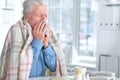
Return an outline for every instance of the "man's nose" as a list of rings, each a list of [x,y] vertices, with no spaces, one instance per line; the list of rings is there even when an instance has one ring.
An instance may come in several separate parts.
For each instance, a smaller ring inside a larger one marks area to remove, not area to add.
[[[44,19],[48,17],[46,15],[42,15],[43,20]]]

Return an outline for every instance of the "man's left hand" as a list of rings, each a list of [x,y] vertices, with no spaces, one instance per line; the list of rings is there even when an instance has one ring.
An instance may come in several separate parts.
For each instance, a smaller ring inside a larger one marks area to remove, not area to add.
[[[48,33],[47,34],[46,33],[43,41],[44,45],[44,48],[47,48],[49,43],[49,39],[51,38],[51,30],[49,25],[47,24]]]

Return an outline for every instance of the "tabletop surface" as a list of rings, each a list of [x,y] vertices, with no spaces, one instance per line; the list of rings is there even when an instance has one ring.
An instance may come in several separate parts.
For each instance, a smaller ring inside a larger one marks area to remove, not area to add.
[[[51,77],[47,76],[49,77],[43,77],[31,78],[28,80],[74,80],[74,76],[61,76],[63,77],[50,76]],[[120,78],[116,78],[116,80],[120,80]]]

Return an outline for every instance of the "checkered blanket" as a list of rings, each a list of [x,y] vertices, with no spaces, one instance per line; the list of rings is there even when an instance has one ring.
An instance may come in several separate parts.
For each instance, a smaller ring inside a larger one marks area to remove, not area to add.
[[[2,79],[3,80],[25,80],[29,78],[29,75],[32,63],[33,53],[31,45],[31,43],[33,39],[32,33],[32,29],[31,29],[30,25],[22,20],[19,21],[11,27],[9,31],[8,32],[5,42],[4,47],[2,51],[0,63],[1,63],[0,68],[0,80]],[[56,36],[52,33],[52,36],[50,40],[50,43],[54,50],[56,54],[57,58],[57,63],[56,72],[50,72],[50,70],[48,69],[46,69],[46,76],[48,75],[61,76],[65,76],[67,75],[67,71],[65,62],[64,55],[63,51],[60,45],[57,40]]]

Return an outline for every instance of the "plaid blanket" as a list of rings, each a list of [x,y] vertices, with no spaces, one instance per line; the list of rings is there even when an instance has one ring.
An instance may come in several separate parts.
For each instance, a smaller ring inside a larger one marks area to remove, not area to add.
[[[31,45],[31,43],[33,39],[32,33],[32,29],[31,29],[30,25],[22,20],[19,21],[11,27],[7,34],[3,50],[2,51],[0,63],[1,63],[0,68],[0,80],[2,79],[3,80],[25,80],[29,78],[29,75],[32,63],[33,53]],[[46,69],[46,76],[49,75],[56,76],[54,75],[59,76],[65,76],[67,75],[67,71],[65,62],[64,55],[63,51],[59,43],[58,42],[56,37],[52,31],[52,36],[50,40],[51,41],[49,41],[55,52],[57,57],[57,63],[56,72],[50,72],[50,70],[48,69]]]

